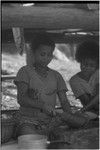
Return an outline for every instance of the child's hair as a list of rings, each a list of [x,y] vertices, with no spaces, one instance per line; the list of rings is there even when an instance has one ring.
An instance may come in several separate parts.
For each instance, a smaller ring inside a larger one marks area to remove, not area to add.
[[[33,38],[33,40],[31,44],[32,52],[34,53],[40,45],[42,45],[51,46],[53,49],[54,51],[55,46],[55,42],[50,38],[51,37],[46,34],[39,34],[34,37],[36,38]]]
[[[77,48],[75,56],[77,61],[77,62],[81,63],[83,60],[87,59],[91,59],[97,62],[99,66],[99,45],[96,41],[92,40],[87,40],[89,41],[85,41],[79,44]]]

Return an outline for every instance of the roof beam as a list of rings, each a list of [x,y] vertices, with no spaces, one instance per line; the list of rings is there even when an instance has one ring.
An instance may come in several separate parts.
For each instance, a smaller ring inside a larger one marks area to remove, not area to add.
[[[55,29],[69,29],[67,28],[73,29],[81,28],[84,30],[93,30],[98,31],[99,29],[99,12],[98,10],[92,11],[85,10],[74,8],[66,8],[68,9],[58,8],[40,7],[33,6],[31,7],[21,7],[23,6],[15,7],[3,7],[2,5],[2,28],[4,29],[8,29],[14,27],[20,27],[38,29],[50,30]]]

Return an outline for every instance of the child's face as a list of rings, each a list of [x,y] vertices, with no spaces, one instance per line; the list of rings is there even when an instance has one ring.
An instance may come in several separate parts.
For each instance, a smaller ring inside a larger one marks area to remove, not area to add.
[[[81,64],[81,69],[84,74],[91,75],[94,73],[97,68],[97,62],[91,59],[88,59],[84,60]]]
[[[53,57],[53,47],[44,45],[40,45],[40,48],[39,46],[35,53],[34,56],[35,54],[35,63],[42,65],[44,67],[48,65],[52,59]]]

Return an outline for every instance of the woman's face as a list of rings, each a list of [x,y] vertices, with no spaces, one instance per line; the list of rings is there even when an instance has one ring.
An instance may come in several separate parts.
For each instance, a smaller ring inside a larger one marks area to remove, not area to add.
[[[83,61],[82,60],[81,67],[81,71],[86,75],[92,75],[95,71],[97,68],[97,62],[91,59],[87,59]]]
[[[53,57],[53,47],[44,45],[40,45],[36,51],[34,55],[35,55],[35,63],[39,64],[44,67],[45,67],[49,64]]]

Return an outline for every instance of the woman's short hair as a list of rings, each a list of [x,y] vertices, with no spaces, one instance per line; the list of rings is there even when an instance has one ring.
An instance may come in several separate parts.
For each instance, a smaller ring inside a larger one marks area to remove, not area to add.
[[[51,39],[49,35],[45,34],[39,34],[34,37],[32,42],[31,43],[32,52],[35,52],[39,46],[43,45],[50,46],[53,48],[54,51],[55,46],[55,42]]]
[[[97,61],[98,65],[99,63],[99,45],[96,41],[92,40],[87,40],[89,41],[85,41],[79,44],[77,47],[75,56],[77,61],[80,63],[84,60],[87,59],[91,59],[95,61]]]

